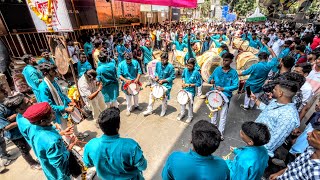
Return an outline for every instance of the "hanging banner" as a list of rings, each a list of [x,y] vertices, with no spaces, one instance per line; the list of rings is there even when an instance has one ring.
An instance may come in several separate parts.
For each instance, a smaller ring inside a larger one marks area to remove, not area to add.
[[[73,30],[69,17],[65,2],[64,0],[27,0],[27,4],[29,8],[30,13],[34,22],[36,28],[38,32],[56,32],[73,31]]]
[[[197,6],[197,0],[155,0],[157,1],[153,0],[118,0],[116,1],[130,2],[146,4],[157,5],[167,6],[178,7],[192,8],[196,8]]]
[[[140,4],[135,3],[127,2],[114,1],[106,2],[106,0],[96,0],[95,2],[98,19],[100,26],[104,27],[109,26],[120,24],[124,24],[139,23],[140,21]],[[113,21],[111,7],[111,2],[112,4],[114,23]]]

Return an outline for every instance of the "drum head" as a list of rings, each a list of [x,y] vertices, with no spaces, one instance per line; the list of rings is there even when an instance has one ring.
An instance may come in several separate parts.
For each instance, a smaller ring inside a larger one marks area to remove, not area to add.
[[[74,111],[70,113],[70,115],[74,123],[80,123],[82,118],[80,111],[76,108],[74,108]]]
[[[222,106],[224,104],[224,100],[222,96],[221,97],[220,93],[216,92],[212,92],[208,94],[207,99],[210,107],[214,109],[215,109]]]
[[[164,93],[164,89],[161,85],[157,85],[155,86],[154,86],[152,90],[152,94],[155,98],[159,99],[159,98],[163,97]]]
[[[201,73],[202,79],[206,82],[208,82],[208,80],[211,74],[212,74],[216,67],[218,67],[221,63],[222,58],[219,56],[215,56],[211,58],[204,62],[201,68]]]
[[[154,60],[150,61],[147,65],[147,73],[150,77],[154,78],[155,76],[156,63],[160,61],[157,60]]]
[[[180,90],[177,96],[177,100],[179,104],[184,105],[188,103],[189,99],[188,93],[184,90]]]
[[[138,85],[135,83],[131,83],[128,87],[128,93],[131,95],[137,95],[138,94],[140,89]]]

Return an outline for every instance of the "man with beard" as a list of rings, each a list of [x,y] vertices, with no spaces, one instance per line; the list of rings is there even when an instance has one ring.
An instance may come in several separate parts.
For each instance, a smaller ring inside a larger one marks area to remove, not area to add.
[[[34,94],[37,101],[39,102],[40,100],[40,95],[39,86],[42,81],[43,77],[41,73],[39,72],[35,66],[37,65],[36,60],[32,55],[24,55],[22,58],[22,60],[28,65],[26,66],[25,66],[22,72],[23,75],[26,80],[27,83],[31,88]]]
[[[42,52],[42,56],[43,58],[38,61],[38,65],[43,64],[41,63],[46,63],[55,64],[55,60],[54,62],[53,58],[50,57],[49,50],[45,50]]]

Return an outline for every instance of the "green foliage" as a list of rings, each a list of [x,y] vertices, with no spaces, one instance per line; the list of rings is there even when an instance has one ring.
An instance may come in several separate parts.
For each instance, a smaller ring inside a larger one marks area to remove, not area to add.
[[[235,4],[234,9],[240,16],[244,16],[248,14],[249,12],[253,12],[254,10],[255,4],[255,0],[238,0]]]
[[[307,11],[307,14],[316,14],[320,12],[320,1],[316,0],[313,1],[313,2]]]
[[[210,15],[211,7],[211,1],[209,0],[205,0],[204,3],[200,4],[199,3],[197,9],[200,10],[201,10],[201,16],[204,17],[208,17]]]

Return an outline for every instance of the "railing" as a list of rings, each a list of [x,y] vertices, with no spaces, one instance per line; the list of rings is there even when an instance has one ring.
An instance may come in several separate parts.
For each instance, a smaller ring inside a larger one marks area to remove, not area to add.
[[[13,33],[5,35],[0,36],[0,40],[4,43],[7,48],[9,52],[11,57],[20,57],[24,55],[25,54],[31,54],[34,56],[40,56],[41,54],[41,49],[49,49],[49,45],[46,38],[46,35],[67,35],[68,38],[78,41],[80,41],[81,35],[89,31],[92,32],[92,31],[96,32],[108,30],[109,32],[112,30],[118,30],[123,31],[127,30],[132,31],[134,25],[124,25],[120,26],[113,26],[105,28],[86,29],[76,30],[72,31],[74,32],[62,32],[64,33],[52,32],[39,33],[35,32],[33,33],[28,32],[24,33]]]

